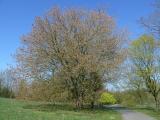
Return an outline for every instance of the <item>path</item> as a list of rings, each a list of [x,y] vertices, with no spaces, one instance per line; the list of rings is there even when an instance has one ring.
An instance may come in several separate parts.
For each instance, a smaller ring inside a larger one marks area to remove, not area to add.
[[[120,112],[122,115],[123,120],[156,120],[151,117],[145,114],[138,112],[134,112],[136,111],[129,110],[118,105],[113,105],[115,106],[107,106],[105,107],[110,108]]]
[[[122,114],[123,120],[155,120],[149,116],[139,112],[135,112],[131,110],[119,110]]]

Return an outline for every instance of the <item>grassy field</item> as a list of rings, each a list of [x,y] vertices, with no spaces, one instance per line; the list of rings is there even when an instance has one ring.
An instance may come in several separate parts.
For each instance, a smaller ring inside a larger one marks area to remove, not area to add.
[[[31,102],[27,102],[15,100],[0,98],[0,120],[121,120],[121,115],[118,113],[114,111],[110,110],[104,110],[106,109],[100,110],[85,110],[77,111],[71,107],[66,105],[56,105],[44,103]]]

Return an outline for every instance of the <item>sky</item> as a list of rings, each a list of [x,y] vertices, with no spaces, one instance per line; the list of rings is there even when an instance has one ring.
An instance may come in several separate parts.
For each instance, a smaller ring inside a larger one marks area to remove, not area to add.
[[[64,9],[71,8],[77,8],[92,9],[101,8],[106,9],[110,15],[114,18],[119,28],[125,28],[130,32],[129,36],[131,39],[135,39],[139,36],[145,32],[138,22],[139,18],[141,17],[149,15],[153,10],[152,4],[155,0],[0,0],[0,70],[4,70],[5,69],[10,65],[15,65],[15,60],[13,56],[16,51],[17,48],[21,45],[20,40],[21,36],[27,34],[31,29],[33,23],[36,16],[42,16],[50,9],[54,6],[59,6],[59,7]]]

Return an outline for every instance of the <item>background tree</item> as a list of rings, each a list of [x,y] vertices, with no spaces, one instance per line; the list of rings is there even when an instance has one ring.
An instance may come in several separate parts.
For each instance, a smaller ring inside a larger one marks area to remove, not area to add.
[[[152,2],[152,6],[154,7],[154,11],[147,17],[142,17],[140,20],[140,22],[144,28],[146,28],[147,31],[153,35],[154,35],[155,38],[159,39],[160,37],[159,38],[160,34],[160,0],[155,0],[153,4]]]
[[[136,74],[140,77],[145,80],[145,84],[147,88],[149,93],[154,97],[156,105],[156,108],[158,108],[158,105],[159,101],[158,97],[160,93],[160,87],[159,70],[159,58],[157,54],[158,47],[156,46],[156,42],[152,36],[143,35],[138,39],[132,42],[130,49],[130,59],[132,62],[135,68]]]
[[[12,73],[10,69],[7,69],[1,72],[0,73],[0,96],[2,97],[13,98],[14,97],[14,93],[13,86],[14,79],[12,75]]]
[[[127,76],[126,80],[127,78],[126,85],[127,87],[126,88],[127,90],[131,90],[133,91],[132,94],[134,93],[134,95],[137,99],[136,98],[137,103],[141,104],[141,106],[144,102],[144,99],[146,99],[146,90],[145,83],[144,79],[136,74],[136,72],[137,72],[135,68],[131,65],[130,67],[130,71],[127,72]]]

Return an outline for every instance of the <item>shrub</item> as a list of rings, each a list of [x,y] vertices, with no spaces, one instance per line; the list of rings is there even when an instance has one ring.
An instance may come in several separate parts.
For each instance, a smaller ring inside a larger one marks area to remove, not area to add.
[[[116,103],[116,99],[115,98],[112,94],[105,92],[101,94],[99,101],[100,104],[115,104]]]

